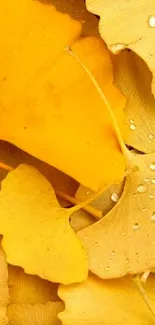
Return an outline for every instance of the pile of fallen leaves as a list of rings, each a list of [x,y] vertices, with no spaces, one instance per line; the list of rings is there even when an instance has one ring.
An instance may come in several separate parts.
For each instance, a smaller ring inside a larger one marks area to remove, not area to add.
[[[154,0],[53,0],[5,0],[0,2],[0,172],[1,189],[0,200],[0,325],[113,325],[120,324],[153,325],[155,321],[155,130],[155,6]]]

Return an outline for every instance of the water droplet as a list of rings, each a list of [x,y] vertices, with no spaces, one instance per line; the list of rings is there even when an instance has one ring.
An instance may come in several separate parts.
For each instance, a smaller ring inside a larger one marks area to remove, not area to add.
[[[152,59],[153,58],[153,54],[150,53],[148,56],[149,59]]]
[[[147,211],[147,209],[144,205],[144,207],[142,207],[142,211],[145,211],[143,212]]]
[[[112,251],[111,254],[113,257],[115,255],[115,251]]]
[[[149,178],[144,178],[144,182],[147,182],[145,183],[149,182]]]
[[[153,177],[151,181],[152,184],[155,184],[155,177]]]
[[[125,44],[117,43],[119,44],[114,44],[109,46],[110,51],[115,54],[115,53],[119,53],[120,52],[125,48]]]
[[[90,193],[90,191],[87,191],[86,194],[89,195]]]
[[[110,267],[108,265],[106,268],[105,266],[105,271],[109,271],[110,269]]]
[[[122,232],[122,236],[125,236],[127,234],[124,232]]]
[[[133,226],[133,230],[138,230],[140,227],[141,226],[137,223],[136,222]]]
[[[137,187],[137,191],[140,193],[143,193],[147,191],[147,189],[145,185],[141,184]]]
[[[86,240],[87,240],[87,236],[84,236],[83,239]]]
[[[112,201],[116,203],[117,201],[118,203],[119,197],[117,193],[116,193],[112,193],[111,198]]]
[[[152,221],[155,221],[155,212],[153,212],[151,218]]]
[[[131,123],[130,126],[130,130],[135,131],[136,129],[136,127],[134,123]]]
[[[154,28],[155,26],[155,16],[151,16],[149,19],[149,26]]]
[[[154,195],[153,194],[149,194],[149,198],[152,199],[154,198]]]
[[[109,258],[108,261],[111,262],[112,262],[112,258]]]
[[[154,139],[154,135],[153,134],[149,134],[148,137],[151,141],[152,140]]]
[[[150,169],[154,171],[155,171],[155,162],[152,162],[149,166]]]
[[[94,246],[98,246],[99,245],[97,241],[96,243],[95,241]]]

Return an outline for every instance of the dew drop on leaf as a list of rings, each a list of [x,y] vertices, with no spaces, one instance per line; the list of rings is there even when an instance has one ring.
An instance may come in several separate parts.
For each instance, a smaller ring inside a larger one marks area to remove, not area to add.
[[[155,221],[155,212],[153,212],[151,218],[152,221]]]
[[[155,162],[152,162],[149,166],[151,170],[155,171]]]
[[[155,27],[155,16],[151,16],[149,19],[149,26],[153,28]]]
[[[117,193],[116,193],[112,193],[111,198],[112,201],[116,203],[117,201],[118,203],[119,197]]]
[[[149,140],[153,140],[154,139],[154,135],[153,134],[149,134],[148,136]]]
[[[139,193],[143,193],[147,191],[147,189],[145,185],[141,184],[139,186],[138,184],[137,190]]]
[[[138,230],[140,227],[141,226],[137,223],[136,222],[133,226],[133,230]]]
[[[136,127],[134,123],[131,123],[130,126],[130,130],[135,131],[136,129]]]

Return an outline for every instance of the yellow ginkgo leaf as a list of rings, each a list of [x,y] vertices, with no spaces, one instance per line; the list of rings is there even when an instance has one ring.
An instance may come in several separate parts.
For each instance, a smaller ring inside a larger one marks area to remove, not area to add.
[[[93,36],[83,38],[82,33],[82,26],[86,24],[80,19],[74,19],[77,4],[81,1],[82,11],[84,7],[83,0],[69,0],[55,1],[51,3],[29,0],[16,1],[15,7],[22,11],[19,23],[12,15],[10,0],[6,0],[4,5],[0,4],[0,15],[6,18],[6,10],[8,14],[8,21],[14,22],[17,29],[23,31],[16,36],[20,38],[15,54],[9,51],[9,70],[7,67],[0,86],[0,105],[1,109],[0,128],[0,138],[14,144],[29,153],[59,169],[95,191],[107,184],[111,183],[123,174],[125,167],[125,162],[115,135],[109,114],[104,104],[90,81],[81,67],[66,51],[67,46],[73,45],[75,51],[88,66],[106,93],[123,134],[127,134],[124,124],[124,108],[126,100],[113,84],[112,66],[108,52],[101,38]],[[92,17],[92,30],[97,22],[96,17]],[[83,16],[89,15],[89,27],[91,21],[89,12]],[[1,65],[5,64],[0,60]]]
[[[0,244],[0,324],[2,325],[6,325],[8,324],[8,320],[6,314],[6,309],[9,302],[9,298],[8,285],[7,280],[8,282],[8,272],[7,268],[6,257],[4,252]]]
[[[57,316],[59,314],[58,313],[62,311],[64,307],[62,302],[51,302],[53,303],[41,304],[32,305],[28,304],[12,304],[8,306],[7,314],[9,319],[9,325],[60,325],[61,323]]]
[[[57,294],[57,284],[42,279],[35,275],[30,275],[25,273],[23,269],[15,266],[9,265],[8,268],[8,277],[9,295],[11,300],[11,304],[15,304],[18,303],[23,304],[27,304],[46,303],[50,301],[57,301],[59,300]]]
[[[89,257],[89,266],[91,271],[102,278],[111,278],[120,277],[128,273],[133,274],[143,272],[151,268],[155,267],[155,235],[154,237],[155,228],[155,154],[151,154],[141,155],[133,153],[130,153],[130,167],[138,166],[139,170],[130,173],[126,178],[124,189],[123,193],[119,201],[115,206],[103,219],[79,232],[80,237],[84,239],[83,240],[87,249]]]
[[[127,277],[117,280],[101,280],[91,274],[86,281],[80,284],[76,284],[68,286],[60,286],[59,291],[59,295],[65,304],[65,310],[58,315],[61,320],[63,325],[104,325],[102,324],[111,325],[117,325],[124,324],[129,325],[133,324],[142,325],[154,325],[154,320],[150,311],[132,281],[131,277]],[[151,304],[155,304],[155,293],[154,289],[155,281],[155,277],[153,276],[148,279],[146,290],[153,303]]]
[[[7,256],[7,261],[11,264],[21,266],[28,274],[36,274],[43,278],[54,282],[58,282],[66,284],[74,282],[79,282],[83,280],[87,277],[88,267],[87,256],[80,240],[69,225],[69,218],[74,209],[65,209],[61,207],[56,199],[53,189],[44,176],[40,174],[37,170],[29,166],[24,165],[20,165],[17,169],[11,172],[2,183],[1,187],[0,198],[1,213],[0,220],[0,232],[3,236],[2,244]]]
[[[135,0],[137,1],[119,0],[87,0],[87,6],[88,10],[95,14],[100,16],[101,18],[99,27],[101,35],[107,44],[109,49],[115,54],[119,53],[122,49],[128,48],[132,50],[138,54],[147,64],[154,77],[155,71],[155,4],[154,0]],[[152,90],[155,97],[155,79],[153,79]]]
[[[114,68],[114,75],[115,83],[119,88],[124,93],[127,98],[127,104],[125,108],[126,122],[128,126],[129,132],[126,142],[128,145],[146,153],[154,152],[155,150],[155,100],[151,92],[151,82],[152,78],[151,73],[148,68],[145,62],[139,57],[131,51],[124,51],[117,55],[112,57]]]
[[[102,216],[103,216],[109,212],[114,206],[119,199],[122,193],[124,185],[124,184],[123,180],[122,182],[118,184],[114,184],[107,189],[97,198],[93,201],[92,200],[91,206],[95,207],[98,210],[102,212]],[[87,188],[82,185],[80,185],[76,193],[76,199],[81,202],[81,201],[85,201],[90,197],[92,196],[94,192],[91,190]]]

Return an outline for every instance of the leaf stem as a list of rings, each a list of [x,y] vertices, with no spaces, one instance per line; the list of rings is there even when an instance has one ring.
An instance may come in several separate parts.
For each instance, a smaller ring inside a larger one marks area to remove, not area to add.
[[[145,290],[140,279],[139,275],[138,275],[134,277],[133,276],[133,281],[135,284],[138,290],[147,306],[152,314],[155,319],[155,311],[152,305],[151,299],[150,299]]]
[[[102,212],[96,209],[95,208],[88,205],[84,205],[86,206],[83,206],[83,210],[84,210],[92,215],[95,219],[100,220],[102,217]],[[55,193],[60,197],[76,205],[80,204],[80,202],[74,198],[70,196],[69,195],[64,193],[60,191],[55,190]]]
[[[130,165],[131,155],[130,151],[128,150],[126,146],[116,119],[114,115],[110,104],[105,95],[103,91],[94,77],[87,67],[83,63],[75,52],[68,46],[66,46],[65,49],[80,65],[86,73],[92,82],[106,106],[112,121],[113,126],[121,149],[124,156],[125,157],[127,166],[129,166]]]
[[[13,169],[14,168],[0,161],[0,168],[4,169],[8,171],[12,171]]]

